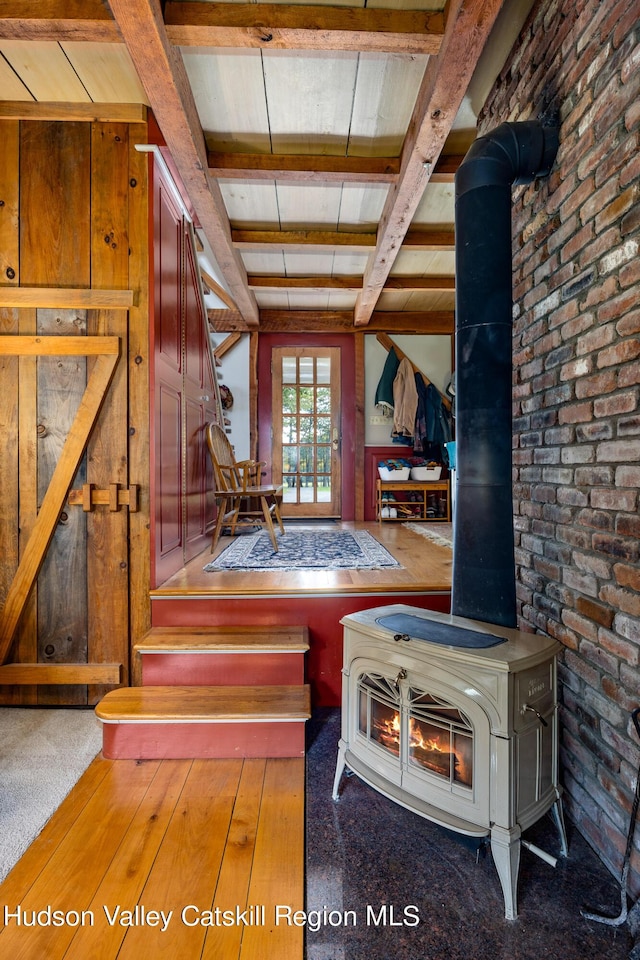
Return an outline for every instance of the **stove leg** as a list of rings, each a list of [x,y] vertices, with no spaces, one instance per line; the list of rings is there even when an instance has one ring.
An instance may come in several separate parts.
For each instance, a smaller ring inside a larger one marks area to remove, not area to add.
[[[560,794],[552,806],[551,811],[559,836],[561,847],[561,856],[568,857],[568,846],[567,837],[563,813],[562,800]]]
[[[520,858],[520,830],[518,826],[512,830],[494,825],[491,830],[491,849],[494,862],[502,888],[505,906],[505,919],[510,920],[517,919],[517,888]]]
[[[332,798],[335,802],[339,800],[339,786],[346,764],[345,760],[346,756],[347,746],[346,742],[341,739],[338,744],[338,753],[336,769],[333,788]]]

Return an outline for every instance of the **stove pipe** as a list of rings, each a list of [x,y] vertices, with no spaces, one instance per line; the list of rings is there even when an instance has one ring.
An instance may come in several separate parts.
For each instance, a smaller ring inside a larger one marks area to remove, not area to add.
[[[512,488],[512,306],[511,187],[549,174],[558,148],[558,131],[535,121],[503,124],[474,142],[455,176],[456,303],[456,458],[457,482],[455,509],[452,595],[452,614],[506,626],[516,626],[516,606]]]

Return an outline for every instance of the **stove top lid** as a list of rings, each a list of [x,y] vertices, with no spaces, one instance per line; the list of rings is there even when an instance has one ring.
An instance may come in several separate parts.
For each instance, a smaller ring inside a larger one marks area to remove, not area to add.
[[[417,639],[443,645],[474,649],[487,648],[506,642],[506,638],[493,634],[477,631],[452,624],[440,622],[411,614],[397,613],[376,618],[376,623],[395,634],[394,639],[401,640]]]

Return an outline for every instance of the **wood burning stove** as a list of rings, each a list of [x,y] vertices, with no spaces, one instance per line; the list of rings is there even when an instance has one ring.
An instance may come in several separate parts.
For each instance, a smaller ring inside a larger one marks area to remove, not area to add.
[[[333,796],[337,801],[342,774],[346,767],[378,791],[425,818],[470,837],[490,838],[492,854],[502,888],[507,920],[517,917],[517,884],[522,832],[551,810],[559,832],[562,854],[567,852],[558,778],[556,655],[561,646],[549,638],[402,605],[390,605],[348,615],[344,619],[344,656],[342,694],[342,725]],[[554,863],[554,858],[528,843],[533,852]]]

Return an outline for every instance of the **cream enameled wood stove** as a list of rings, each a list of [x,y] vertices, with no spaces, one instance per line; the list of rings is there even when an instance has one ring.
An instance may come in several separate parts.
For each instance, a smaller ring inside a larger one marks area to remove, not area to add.
[[[345,767],[389,798],[437,824],[474,838],[490,837],[492,854],[502,888],[507,920],[517,917],[517,886],[522,832],[551,810],[558,829],[563,856],[567,851],[558,776],[556,655],[561,645],[546,637],[399,604],[362,611],[345,617],[341,733],[333,796],[336,801]],[[526,847],[553,864],[554,858],[529,842]]]

